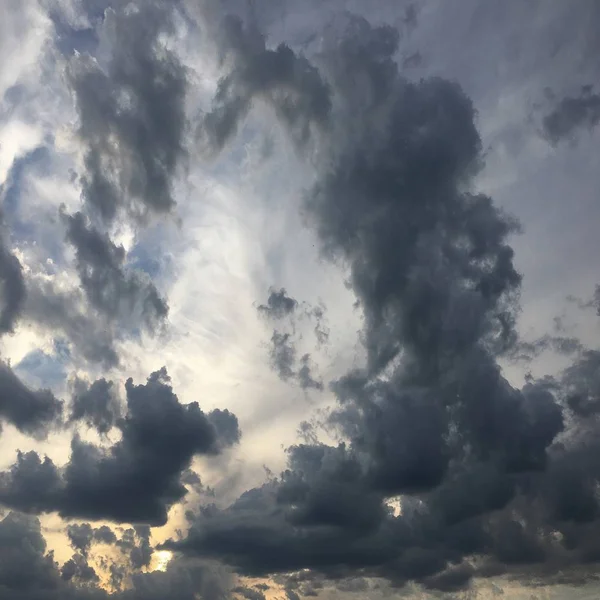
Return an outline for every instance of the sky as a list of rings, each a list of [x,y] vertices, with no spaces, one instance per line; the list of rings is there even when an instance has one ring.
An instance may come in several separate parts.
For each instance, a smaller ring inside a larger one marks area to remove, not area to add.
[[[600,274],[597,269],[600,172],[600,4],[594,0],[373,0],[4,0],[0,9],[0,423],[0,598],[10,600],[266,600],[427,599],[588,600],[599,595],[600,531]]]

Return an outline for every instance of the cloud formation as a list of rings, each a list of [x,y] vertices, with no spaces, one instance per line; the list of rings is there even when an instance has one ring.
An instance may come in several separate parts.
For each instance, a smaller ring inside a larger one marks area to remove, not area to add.
[[[141,220],[153,213],[163,214],[171,211],[175,204],[172,193],[173,179],[181,159],[185,156],[185,101],[188,84],[188,75],[178,56],[163,43],[163,36],[173,32],[173,12],[179,3],[164,3],[153,0],[142,7],[134,4],[106,10],[102,32],[110,42],[111,55],[105,68],[95,59],[86,54],[74,55],[69,64],[68,79],[74,94],[80,119],[79,136],[85,147],[85,172],[81,178],[85,203],[109,223],[122,211]]]
[[[90,384],[80,379],[76,379],[73,384],[72,408],[70,417],[70,421],[84,421],[89,427],[93,427],[101,434],[107,434],[117,422],[121,414],[121,407],[112,381],[102,378]]]
[[[35,452],[19,453],[16,464],[0,475],[0,502],[14,509],[31,513],[60,512],[60,516],[156,525],[165,524],[170,507],[186,495],[186,490],[179,477],[189,467],[193,457],[199,455],[216,455],[240,440],[237,418],[228,411],[215,410],[205,415],[196,402],[186,405],[181,405],[172,388],[165,368],[150,375],[145,385],[135,385],[130,378],[126,383],[127,414],[118,423],[122,438],[108,449],[85,443],[77,434],[72,440],[70,461],[60,469],[47,456],[43,459]]]
[[[205,136],[213,148],[221,150],[237,131],[250,109],[255,99],[261,99],[274,109],[277,115],[299,144],[308,140],[312,125],[322,126],[326,123],[331,105],[329,91],[318,71],[305,57],[298,55],[287,45],[281,44],[274,50],[267,47],[265,37],[256,27],[254,23],[246,24],[236,15],[226,15],[220,24],[217,39],[225,64],[231,65],[228,73],[221,78],[211,109],[205,116],[198,134],[201,138]]]
[[[298,303],[295,299],[288,296],[284,287],[279,290],[272,288],[271,287],[269,296],[266,304],[262,304],[258,308],[259,313],[270,319],[280,319],[292,315],[298,307]]]
[[[79,212],[73,215],[63,215],[67,228],[67,240],[73,245],[76,255],[76,266],[82,287],[91,306],[107,317],[125,323],[139,323],[152,333],[156,328],[168,315],[168,306],[155,287],[149,280],[145,280],[141,273],[124,271],[125,251],[123,247],[115,245],[106,234],[101,233],[87,223],[83,214]]]
[[[414,580],[429,589],[450,592],[467,586],[472,578],[508,573],[523,578],[585,563],[594,545],[580,524],[596,523],[596,503],[590,492],[598,476],[589,437],[597,425],[587,422],[586,444],[563,396],[564,382],[532,381],[519,390],[506,381],[497,359],[518,342],[515,326],[521,277],[514,265],[509,236],[518,230],[516,221],[501,211],[489,197],[472,191],[471,182],[483,163],[473,104],[457,84],[437,78],[411,82],[402,77],[394,60],[399,33],[390,26],[373,27],[362,18],[344,17],[331,29],[321,52],[333,105],[331,123],[321,140],[323,169],[303,205],[307,220],[319,238],[323,255],[348,266],[350,284],[364,316],[363,340],[367,358],[365,368],[354,368],[332,385],[339,404],[328,420],[345,442],[335,447],[314,442],[289,448],[287,469],[277,479],[247,492],[228,508],[207,510],[192,526],[188,538],[165,546],[190,555],[219,558],[247,575],[260,576],[310,569],[334,578],[362,575],[385,577],[398,586]],[[290,339],[275,334],[274,361],[280,373],[290,376]],[[571,372],[580,385],[589,372],[583,367]],[[387,503],[399,497],[399,514]]]
[[[52,427],[58,426],[62,417],[63,403],[55,397],[51,390],[32,390],[19,379],[9,365],[0,361],[0,418],[13,425],[21,432],[38,437],[45,437]]]
[[[543,118],[543,132],[551,144],[555,145],[566,139],[572,139],[574,134],[580,129],[593,129],[600,121],[600,95],[593,93],[593,86],[587,85],[582,87],[580,95],[574,96],[563,97],[552,110]]]

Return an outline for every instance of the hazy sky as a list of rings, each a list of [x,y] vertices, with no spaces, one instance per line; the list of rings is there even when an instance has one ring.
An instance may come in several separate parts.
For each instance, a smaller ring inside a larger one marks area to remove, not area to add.
[[[0,599],[15,600],[258,600],[315,598],[596,599],[600,543],[600,279],[598,271],[600,202],[600,4],[594,0],[132,0],[3,0],[0,10],[0,430]]]

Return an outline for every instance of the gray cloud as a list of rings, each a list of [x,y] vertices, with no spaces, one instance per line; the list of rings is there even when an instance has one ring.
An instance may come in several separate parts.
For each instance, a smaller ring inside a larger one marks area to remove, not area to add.
[[[313,373],[313,367],[308,353],[303,355],[300,360],[300,366],[297,370],[297,354],[295,345],[295,341],[291,333],[284,333],[274,330],[271,339],[271,343],[269,351],[269,356],[272,367],[282,381],[296,382],[304,391],[311,389],[322,391],[324,387],[322,381],[314,378]]]
[[[321,58],[333,105],[329,126],[320,139],[322,167],[315,187],[306,194],[303,210],[320,241],[323,256],[349,267],[349,282],[364,316],[363,341],[367,356],[365,369],[353,369],[332,385],[339,404],[327,422],[346,442],[335,447],[312,442],[289,449],[287,470],[264,486],[247,491],[227,509],[207,508],[195,520],[186,539],[164,545],[185,554],[219,558],[247,575],[257,576],[311,569],[333,579],[361,575],[387,578],[398,586],[414,580],[429,589],[450,592],[469,586],[470,579],[507,573],[524,580],[548,580],[557,569],[573,569],[574,578],[588,576],[584,565],[600,556],[591,531],[600,527],[597,498],[592,492],[599,476],[596,442],[598,424],[577,411],[594,394],[593,369],[580,362],[559,380],[530,381],[520,390],[504,379],[498,360],[519,342],[515,327],[521,278],[514,265],[509,236],[518,231],[518,223],[495,206],[490,197],[472,192],[472,179],[482,166],[482,150],[472,103],[458,85],[436,78],[413,82],[403,79],[395,63],[399,32],[388,26],[371,27],[365,20],[348,16],[334,23],[323,40]],[[274,332],[272,358],[278,371],[290,379],[295,356],[288,335]],[[561,339],[557,349],[579,356],[583,349],[577,341]],[[395,513],[386,500],[401,496],[401,512]],[[568,387],[585,400],[568,403]]]
[[[71,547],[75,550],[79,551],[83,556],[87,556],[93,543],[108,544],[113,544],[117,543],[117,538],[114,532],[107,526],[102,526],[98,528],[94,528],[88,523],[72,524],[67,525],[66,531]]]
[[[274,330],[271,339],[271,346],[269,351],[271,364],[273,368],[280,378],[284,381],[291,379],[295,376],[294,368],[296,360],[296,350],[290,333],[284,333]]]
[[[119,364],[119,358],[114,345],[114,334],[104,321],[96,318],[90,311],[86,311],[83,299],[77,292],[61,290],[54,282],[41,278],[30,277],[27,282],[27,297],[23,316],[23,320],[57,333],[68,340],[72,344],[75,357],[110,368]]]
[[[288,296],[285,288],[278,289],[270,288],[267,303],[257,306],[258,313],[271,321],[282,321],[287,319],[291,323],[294,333],[273,330],[270,342],[269,355],[271,366],[282,381],[294,381],[305,391],[311,389],[322,391],[324,387],[322,381],[315,379],[312,374],[313,370],[310,354],[306,353],[301,357],[299,369],[298,364],[296,346],[297,337],[295,333],[297,312],[301,321],[304,317],[315,321],[314,332],[319,347],[328,341],[329,332],[327,327],[324,323],[324,307],[320,306],[313,307],[305,302],[300,303],[292,297]]]
[[[301,366],[297,374],[298,383],[303,390],[314,389],[320,391],[322,391],[324,387],[322,381],[313,378],[312,372],[312,368],[309,354],[304,354],[301,360]]]
[[[173,560],[165,572],[132,573],[130,587],[122,590],[120,584],[112,594],[99,586],[98,576],[82,554],[76,554],[61,567],[57,563],[52,553],[47,551],[47,544],[42,534],[40,522],[37,518],[13,512],[0,521],[0,596],[12,600],[167,600],[174,597],[180,600],[196,600],[199,593],[205,600],[222,600],[228,597],[228,580],[214,569],[197,561]],[[111,567],[115,573],[120,568],[114,562]]]
[[[79,212],[72,215],[63,215],[67,228],[67,239],[76,249],[76,266],[82,287],[91,306],[109,318],[118,320],[122,323],[142,323],[147,330],[152,332],[168,316],[168,306],[165,300],[161,297],[153,284],[139,272],[129,272],[124,271],[125,251],[122,246],[116,246],[107,235],[101,233],[87,223],[83,214]]]
[[[76,379],[73,384],[72,408],[70,417],[70,421],[84,421],[89,427],[93,427],[101,434],[107,434],[116,423],[121,414],[121,407],[113,383],[102,378],[90,384],[80,379]]]
[[[267,303],[259,306],[258,309],[259,313],[271,319],[282,319],[293,314],[298,306],[298,302],[293,298],[289,297],[284,287],[279,290],[271,288]]]
[[[104,449],[85,442],[77,436],[72,439],[70,460],[64,468],[58,468],[47,456],[43,461],[36,452],[19,453],[17,461],[10,470],[0,474],[0,502],[20,511],[37,513],[58,511],[62,516],[159,525],[165,524],[169,508],[184,497],[187,491],[179,479],[195,455],[216,455],[240,439],[236,416],[226,411],[214,411],[208,414],[203,413],[197,403],[182,405],[172,390],[165,368],[150,375],[145,385],[135,385],[130,378],[126,383],[127,415],[117,423],[123,437],[111,447]]]
[[[593,86],[584,86],[578,96],[571,96],[563,98],[544,118],[542,124],[545,135],[552,145],[556,145],[564,139],[572,139],[574,134],[580,129],[593,129],[600,121],[600,95],[592,93]]]
[[[99,578],[95,570],[88,563],[87,559],[82,554],[74,554],[72,558],[67,561],[61,568],[61,575],[62,579],[69,582],[73,581],[79,583],[87,584],[91,582],[99,582]]]
[[[173,9],[178,4],[153,1],[107,10],[104,22],[104,32],[110,39],[112,52],[106,71],[89,55],[76,55],[69,64],[68,79],[74,93],[80,120],[79,135],[86,148],[85,160],[86,172],[82,177],[83,195],[86,202],[106,220],[112,220],[121,209],[142,220],[150,212],[165,213],[173,209],[172,184],[180,159],[184,156],[185,114],[185,98],[188,85],[186,71],[175,54],[161,43],[161,34],[173,31]]]
[[[63,404],[53,394],[50,390],[32,390],[24,384],[7,364],[0,362],[0,417],[13,425],[21,432],[43,438],[53,426],[57,426],[62,416]]]
[[[12,332],[17,321],[22,311],[25,299],[26,291],[22,268],[20,262],[5,246],[4,240],[0,239],[0,334]]]
[[[312,125],[322,126],[326,122],[331,105],[329,91],[316,68],[305,58],[296,54],[283,43],[274,50],[267,47],[265,37],[251,24],[246,26],[238,16],[228,15],[222,21],[217,36],[224,60],[231,62],[231,70],[221,79],[211,110],[205,116],[198,135],[205,136],[214,148],[221,150],[235,133],[250,109],[254,99],[261,99],[270,105],[298,143],[305,142],[309,137]]]
[[[3,597],[26,600],[39,598],[43,598],[42,593],[48,589],[51,593],[59,586],[59,575],[52,556],[45,553],[46,549],[46,543],[42,535],[39,520],[15,513],[11,513],[0,522],[0,593]]]

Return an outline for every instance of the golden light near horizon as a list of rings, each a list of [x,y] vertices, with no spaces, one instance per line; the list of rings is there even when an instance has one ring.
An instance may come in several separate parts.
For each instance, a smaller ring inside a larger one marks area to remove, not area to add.
[[[165,550],[153,552],[152,562],[154,567],[150,570],[166,571],[169,564],[173,557],[172,552]]]

